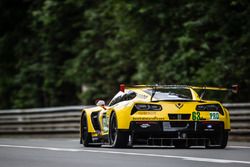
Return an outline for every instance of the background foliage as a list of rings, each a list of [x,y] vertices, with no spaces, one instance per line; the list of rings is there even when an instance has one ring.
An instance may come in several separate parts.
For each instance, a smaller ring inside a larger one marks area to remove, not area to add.
[[[96,98],[108,99],[116,92],[120,83],[133,84],[152,84],[156,83],[169,84],[186,84],[220,86],[228,86],[237,82],[241,88],[240,94],[236,96],[227,93],[223,101],[250,101],[249,91],[250,79],[250,30],[250,4],[248,0],[218,0],[214,1],[176,0],[172,1],[158,0],[153,1],[77,0],[0,0],[0,108],[18,108],[84,104],[92,104]]]

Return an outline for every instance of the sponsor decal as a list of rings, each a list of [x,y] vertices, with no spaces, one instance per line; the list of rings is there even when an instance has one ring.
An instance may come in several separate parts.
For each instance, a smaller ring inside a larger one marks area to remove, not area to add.
[[[139,98],[146,99],[148,96],[141,94],[138,93],[137,95]]]
[[[219,120],[219,113],[217,112],[210,112],[210,120]]]
[[[145,121],[158,120],[159,121],[160,120],[164,120],[164,118],[162,117],[135,117],[134,116],[133,121],[136,120],[141,121]]]
[[[138,111],[137,114],[140,115],[156,115],[156,112],[154,111]]]

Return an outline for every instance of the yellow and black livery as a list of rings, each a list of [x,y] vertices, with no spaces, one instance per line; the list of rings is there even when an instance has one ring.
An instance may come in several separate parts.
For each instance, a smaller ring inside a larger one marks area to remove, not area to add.
[[[208,148],[212,147],[223,148],[227,147],[228,133],[230,130],[230,118],[228,110],[218,101],[206,100],[202,99],[203,93],[199,96],[196,90],[219,90],[224,91],[231,90],[236,93],[237,87],[230,88],[206,87],[202,87],[182,85],[142,85],[126,86],[121,83],[119,92],[114,97],[107,106],[104,101],[99,100],[96,107],[86,109],[82,110],[80,125],[80,142],[85,146],[99,146],[107,144],[117,148],[126,147],[139,144],[173,146],[180,148],[187,148],[191,146],[204,146]]]

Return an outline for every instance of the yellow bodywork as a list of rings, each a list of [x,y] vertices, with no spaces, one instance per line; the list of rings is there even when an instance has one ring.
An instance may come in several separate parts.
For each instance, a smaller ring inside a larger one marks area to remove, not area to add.
[[[180,101],[182,102],[174,101],[163,101],[151,102],[151,96],[143,91],[147,88],[128,87],[124,92],[133,91],[138,95],[134,99],[120,102],[112,106],[108,106],[102,107],[99,106],[83,110],[87,115],[88,132],[92,134],[92,136],[101,136],[106,135],[110,132],[108,131],[109,123],[109,119],[112,112],[115,112],[116,114],[118,129],[129,130],[131,121],[173,121],[169,118],[168,114],[194,114],[199,112],[199,120],[194,120],[190,115],[190,119],[185,121],[194,121],[198,122],[205,121],[215,121],[224,122],[224,130],[230,130],[230,119],[228,110],[224,107],[223,107],[221,103],[217,101],[209,101],[200,99],[199,95],[196,93],[195,88],[189,87],[186,89],[190,89],[192,96],[192,101]],[[211,119],[211,114],[215,111],[196,111],[196,106],[201,104],[218,104],[223,108],[224,115],[219,114],[219,118],[215,120]],[[131,115],[131,111],[135,104],[155,104],[163,106],[161,111],[138,111]],[[96,131],[91,120],[91,112],[99,112],[98,116],[98,120],[100,123],[100,131]],[[176,119],[175,121],[184,121]],[[176,107],[180,105],[182,107]]]

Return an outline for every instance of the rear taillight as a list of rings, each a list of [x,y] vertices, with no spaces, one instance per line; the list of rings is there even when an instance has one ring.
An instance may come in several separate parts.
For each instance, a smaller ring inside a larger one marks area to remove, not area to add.
[[[161,105],[153,104],[135,104],[131,112],[131,115],[138,111],[161,111],[162,109]]]
[[[197,111],[210,111],[213,112],[211,111],[216,111],[220,113],[221,115],[225,115],[224,114],[222,107],[218,104],[206,104],[202,105],[197,105],[196,108]]]

